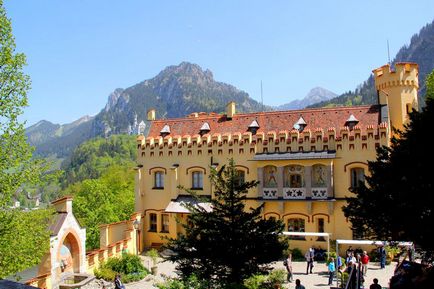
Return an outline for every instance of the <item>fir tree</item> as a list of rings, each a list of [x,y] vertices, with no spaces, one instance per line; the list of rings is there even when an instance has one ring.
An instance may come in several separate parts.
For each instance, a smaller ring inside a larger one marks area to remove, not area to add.
[[[231,158],[228,166],[224,166],[218,171],[212,169],[210,179],[214,189],[215,198],[211,200],[212,212],[200,206],[188,205],[190,212],[187,223],[182,225],[185,229],[185,234],[180,234],[177,239],[171,239],[166,247],[176,253],[168,259],[178,262],[177,269],[185,279],[193,274],[200,278],[219,282],[219,284],[240,283],[244,279],[254,274],[269,271],[267,264],[280,258],[283,250],[287,249],[287,243],[280,241],[280,234],[284,226],[281,221],[272,219],[266,220],[261,217],[261,207],[246,209],[246,197],[248,190],[257,186],[257,181],[240,182],[234,162]]]

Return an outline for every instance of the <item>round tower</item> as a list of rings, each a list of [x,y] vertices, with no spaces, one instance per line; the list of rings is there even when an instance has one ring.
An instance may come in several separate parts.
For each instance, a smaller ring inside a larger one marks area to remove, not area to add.
[[[418,111],[418,101],[417,92],[419,87],[418,82],[418,65],[415,63],[396,63],[393,70],[388,64],[374,70],[375,85],[379,100],[379,104],[383,106],[387,106],[388,118],[390,126],[401,130],[404,128],[404,124],[408,121],[408,115],[413,109]]]

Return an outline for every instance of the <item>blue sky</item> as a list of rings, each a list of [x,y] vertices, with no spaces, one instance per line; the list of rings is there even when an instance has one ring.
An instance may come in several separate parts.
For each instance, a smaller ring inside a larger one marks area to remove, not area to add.
[[[190,61],[212,71],[216,80],[229,83],[246,92],[256,100],[260,100],[260,82],[263,82],[264,104],[275,105],[282,104],[304,96],[312,87],[321,86],[339,94],[353,89],[368,77],[371,70],[388,62],[386,41],[389,40],[391,57],[395,55],[401,46],[409,43],[411,36],[434,19],[434,0],[411,1],[336,1],[251,1],[220,0],[216,1],[175,1],[47,0],[4,0],[7,12],[12,21],[18,51],[26,53],[28,60],[26,70],[32,80],[32,89],[29,93],[29,106],[25,111],[24,117],[29,125],[43,119],[58,123],[70,122],[84,115],[93,115],[103,108],[110,92],[119,87],[125,88],[154,76],[168,65],[176,65],[183,61]]]

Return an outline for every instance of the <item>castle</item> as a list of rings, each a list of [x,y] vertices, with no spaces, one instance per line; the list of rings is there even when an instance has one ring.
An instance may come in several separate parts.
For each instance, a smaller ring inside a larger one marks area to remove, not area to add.
[[[156,120],[156,110],[148,111],[148,119],[151,123],[147,138],[140,134],[137,138],[138,164],[136,168],[135,212],[129,220],[100,226],[100,249],[85,252],[85,229],[80,227],[72,212],[72,198],[66,197],[52,202],[57,211],[51,228],[50,249],[38,269],[38,275],[25,283],[42,288],[58,288],[66,274],[90,274],[110,257],[120,256],[124,252],[138,253],[149,247],[158,247],[165,242],[164,236],[174,238],[185,229],[178,221],[186,222],[189,212],[183,204],[196,201],[177,187],[190,188],[205,198],[213,198],[214,192],[209,180],[210,167],[219,168],[233,158],[241,181],[259,180],[259,187],[249,190],[247,198],[247,208],[263,205],[262,217],[283,220],[287,232],[302,232],[328,233],[331,239],[356,239],[342,209],[351,193],[349,188],[360,185],[368,171],[368,161],[376,159],[376,147],[389,145],[393,132],[392,127],[402,129],[412,109],[417,109],[418,65],[413,63],[396,63],[393,69],[387,64],[373,71],[378,98],[377,105],[264,112],[237,114],[235,102],[229,103],[225,114],[207,113],[193,113],[184,118]],[[311,246],[326,248],[325,239],[320,236],[292,236],[291,246],[304,250]],[[200,203],[203,208],[211,210],[208,202]]]
[[[249,191],[247,198],[247,207],[256,207],[263,205],[263,217],[280,219],[284,222],[286,232],[325,232],[330,234],[331,239],[352,239],[358,237],[353,235],[350,224],[341,211],[351,193],[349,188],[359,186],[368,172],[368,161],[376,159],[376,147],[389,145],[393,127],[402,129],[412,109],[417,109],[418,65],[413,63],[396,63],[393,69],[389,64],[373,70],[378,98],[378,104],[361,106],[262,112],[237,114],[235,102],[228,103],[225,114],[207,113],[193,113],[184,118],[157,120],[155,110],[148,111],[148,119],[151,123],[147,137],[141,136],[137,137],[138,163],[136,181],[135,211],[141,214],[142,237],[139,248],[160,246],[164,241],[163,237],[175,237],[184,230],[177,220],[186,221],[189,212],[182,203],[195,201],[177,187],[182,186],[194,190],[200,196],[213,198],[213,189],[208,178],[211,166],[217,168],[227,163],[229,158],[234,158],[240,179],[260,181],[259,187]],[[305,249],[311,245],[325,247],[322,237],[298,237],[293,237],[292,246]]]

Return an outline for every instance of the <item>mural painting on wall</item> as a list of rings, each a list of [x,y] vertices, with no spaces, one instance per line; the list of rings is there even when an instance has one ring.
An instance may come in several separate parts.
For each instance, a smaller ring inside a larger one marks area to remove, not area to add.
[[[276,188],[277,186],[277,171],[276,167],[272,166],[266,166],[264,169],[264,187],[269,188]]]
[[[60,251],[60,265],[62,272],[72,272],[73,270],[73,262],[72,258],[71,247],[69,243],[65,243],[61,246]]]
[[[289,166],[285,167],[284,172],[284,187],[296,188],[300,188],[304,187],[304,177],[303,179],[304,173],[304,167],[299,165],[291,165],[293,166]]]
[[[313,187],[326,187],[326,169],[324,165],[317,165],[313,166]]]

